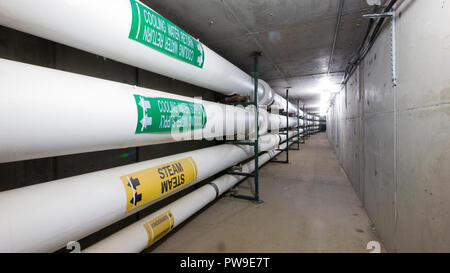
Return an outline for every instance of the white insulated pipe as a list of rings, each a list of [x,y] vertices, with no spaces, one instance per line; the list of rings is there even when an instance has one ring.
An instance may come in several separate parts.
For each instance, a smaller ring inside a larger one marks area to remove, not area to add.
[[[226,174],[209,183],[145,217],[100,241],[82,251],[84,253],[137,253],[142,251],[150,246],[163,237],[202,208],[233,187],[246,177],[242,176]],[[272,150],[259,156],[259,166],[262,166],[272,158],[282,151]],[[250,173],[254,171],[255,167],[254,160],[242,165],[242,172]],[[288,143],[283,143],[279,148],[284,149]],[[296,137],[292,141],[296,141]]]
[[[164,27],[162,34],[169,32],[167,21],[164,26],[156,19],[155,25],[147,10],[146,14],[142,10],[144,5],[138,1],[122,0],[24,0],[7,1],[0,0],[0,24],[18,30],[124,63],[173,78],[217,91],[224,94],[232,94],[236,92],[249,96],[253,90],[252,78],[247,74],[202,44],[204,55],[204,62],[202,68],[175,57],[170,56],[164,51],[160,51],[150,46],[154,42],[159,44],[158,35],[151,37],[150,44],[142,43],[131,37],[133,20],[138,20],[143,24],[135,26],[139,29],[139,39],[144,36],[144,29],[140,29],[147,21],[149,29],[160,28]],[[139,13],[133,14],[134,5],[140,6]],[[177,28],[178,36],[184,35]],[[190,35],[183,39],[193,39]],[[196,46],[196,41],[191,42]]]
[[[200,100],[125,84],[7,60],[0,58],[0,163],[6,162],[94,151],[138,146],[194,139],[209,139],[235,135],[242,136],[247,132],[254,132],[255,124],[254,111],[252,107],[243,108]],[[199,122],[192,128],[191,123],[187,122],[188,126],[177,125],[169,120],[179,107],[187,105],[194,107],[195,111],[189,111]],[[264,134],[268,128],[283,128],[287,125],[282,116],[275,115],[270,119],[259,119],[260,134]],[[266,112],[261,107],[260,112],[263,117]],[[184,127],[185,131],[181,132],[174,130]]]
[[[296,127],[299,123],[295,117],[288,117],[288,120],[286,120],[286,116],[284,116],[276,114],[269,113],[263,109],[259,107],[259,119],[260,117],[259,125],[260,131],[264,132],[268,130],[276,131],[276,130],[284,128],[289,127],[289,128]]]
[[[278,106],[279,109],[284,109],[282,110],[286,111],[286,99],[281,96],[273,91],[274,93],[274,97],[273,95],[274,100],[273,101],[273,105]],[[303,113],[300,109],[296,108],[298,107],[296,106],[290,102],[289,103],[288,108],[288,112],[291,113],[297,114],[297,111],[300,111],[300,115],[304,114]]]
[[[216,146],[105,170],[6,191],[0,193],[0,252],[52,252],[64,246],[70,241],[75,241],[103,228],[179,191],[213,175],[246,159],[253,155],[253,146],[224,144]],[[280,141],[287,139],[285,135],[266,134],[260,137],[260,151],[270,150],[276,147]],[[290,132],[288,136],[294,136],[297,132]]]
[[[244,96],[252,96],[254,92],[253,78],[163,17],[139,1],[131,0],[18,0],[0,0],[0,24],[14,29],[121,62],[149,71],[229,95],[237,93]],[[272,103],[275,94],[268,84],[260,79],[258,92],[259,104],[268,105]],[[284,104],[282,100],[278,100],[282,108]]]

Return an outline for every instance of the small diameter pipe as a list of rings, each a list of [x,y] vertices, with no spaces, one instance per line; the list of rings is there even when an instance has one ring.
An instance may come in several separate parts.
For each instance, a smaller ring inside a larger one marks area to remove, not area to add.
[[[63,247],[70,241],[76,241],[88,235],[143,209],[148,206],[238,163],[254,155],[252,146],[225,144],[114,168],[11,190],[0,192],[0,252],[51,252]],[[267,134],[259,138],[259,151],[265,151],[273,149],[287,137],[285,135]],[[294,136],[297,132],[290,132],[288,136]]]
[[[83,250],[83,253],[137,253],[142,251],[150,246],[163,237],[183,222],[208,204],[233,187],[245,178],[244,176],[232,175],[226,174],[175,201],[144,218],[115,233],[110,236]],[[262,166],[272,158],[282,151],[272,150],[259,156],[259,166]],[[253,172],[255,168],[254,160],[242,165],[242,172]],[[287,143],[280,145],[280,149],[284,149]],[[295,137],[292,142],[296,141]]]
[[[0,163],[23,160],[95,151],[139,146],[202,138],[210,140],[224,136],[232,137],[236,134],[243,140],[245,134],[255,129],[254,112],[251,107],[245,108],[204,101],[168,93],[56,70],[7,60],[0,58]],[[268,120],[260,120],[260,135],[266,133],[268,128],[278,128],[287,126],[278,122],[276,116]],[[181,123],[172,122],[171,117],[178,118],[177,113],[184,111],[188,107],[194,107],[188,113],[195,122],[194,127],[188,119],[180,118]]]

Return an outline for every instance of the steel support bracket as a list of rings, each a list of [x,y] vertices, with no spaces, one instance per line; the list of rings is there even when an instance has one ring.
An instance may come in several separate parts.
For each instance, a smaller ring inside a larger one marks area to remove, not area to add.
[[[372,19],[377,18],[391,18],[391,53],[391,63],[392,83],[393,87],[397,87],[397,78],[396,57],[396,15],[394,10],[392,10],[392,11],[379,14],[367,14],[363,15],[364,18],[368,18]]]
[[[254,59],[254,69],[253,73],[254,87],[253,101],[245,104],[251,105],[252,103],[256,107],[255,116],[255,123],[256,127],[255,134],[255,141],[227,141],[228,144],[247,145],[253,146],[254,156],[253,161],[254,159],[255,170],[251,173],[246,173],[233,171],[229,171],[228,174],[250,177],[254,177],[254,196],[241,195],[237,194],[231,194],[232,197],[252,201],[255,203],[260,203],[264,202],[259,198],[259,125],[258,127],[259,116],[258,105],[259,107],[258,98],[258,75],[259,77],[258,68],[258,57],[262,56],[262,52],[257,51],[252,54],[252,56]]]

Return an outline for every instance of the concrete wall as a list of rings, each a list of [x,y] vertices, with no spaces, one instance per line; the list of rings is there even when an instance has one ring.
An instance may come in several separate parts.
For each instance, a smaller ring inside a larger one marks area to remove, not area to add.
[[[398,85],[393,87],[391,79],[391,45],[389,23],[385,28],[364,60],[348,82],[345,89],[336,98],[327,118],[330,143],[337,147],[337,155],[355,190],[360,197],[386,248],[393,252],[419,252],[450,251],[450,164],[450,25],[448,21],[450,14],[450,2],[444,1],[406,0],[397,12],[397,56]]]
[[[217,93],[139,69],[72,48],[30,35],[0,26],[0,58],[7,59],[76,73],[139,86],[192,97],[201,95],[205,100],[216,101],[222,97]],[[0,191],[8,190],[35,184],[133,163],[139,161],[152,159],[214,145],[214,142],[202,141],[189,141],[176,143],[87,153],[0,164]],[[122,228],[137,219],[136,215],[130,217],[101,231],[81,241],[82,247],[86,247],[92,243]],[[142,216],[155,210],[157,206],[152,206],[146,210],[138,213]],[[177,195],[165,200],[162,204],[179,197]]]

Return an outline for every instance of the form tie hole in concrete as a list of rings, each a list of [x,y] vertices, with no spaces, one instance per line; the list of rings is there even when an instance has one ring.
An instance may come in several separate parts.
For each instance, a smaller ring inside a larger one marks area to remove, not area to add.
[[[357,228],[354,229],[359,233],[363,233],[365,232],[361,229]]]

